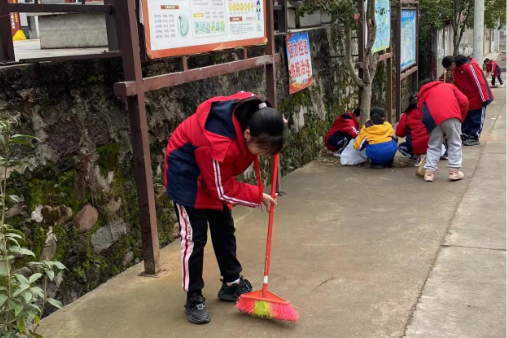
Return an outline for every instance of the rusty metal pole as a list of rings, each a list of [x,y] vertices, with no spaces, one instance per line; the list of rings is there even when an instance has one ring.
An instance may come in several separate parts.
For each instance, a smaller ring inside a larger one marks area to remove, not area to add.
[[[265,8],[266,12],[266,35],[268,40],[265,49],[265,54],[273,56],[273,62],[265,66],[266,82],[266,96],[268,100],[272,105],[275,109],[277,106],[276,81],[276,66],[275,57],[276,51],[275,47],[274,24],[274,15],[273,0],[266,0],[266,4]],[[276,189],[277,193],[281,193],[281,168],[278,164],[278,176],[279,178],[276,183],[277,184]]]
[[[396,19],[396,35],[395,33],[396,40],[395,42],[396,46],[396,55],[395,53],[396,61],[396,80],[395,84],[396,100],[395,109],[396,107],[396,121],[399,121],[401,114],[401,71],[401,12],[402,8],[401,3],[397,6]]]
[[[418,1],[416,5],[415,3],[416,17],[416,31],[415,36],[416,42],[415,40],[416,45],[415,49],[416,55],[416,65],[418,69],[416,73],[415,72],[416,82],[416,88],[418,88],[419,82],[419,33],[419,12],[420,6],[419,8],[419,3]]]
[[[365,11],[364,0],[358,0],[358,9],[359,15],[357,35],[358,41],[358,63],[362,64],[364,60],[365,44],[365,32],[367,29],[366,24]],[[363,80],[363,71],[362,67],[359,67],[358,74],[359,78]],[[361,106],[362,96],[362,91],[359,87],[359,102],[358,106]],[[369,112],[362,112],[362,114],[369,114]]]
[[[391,57],[389,57],[386,61],[386,74],[387,78],[386,89],[386,105],[388,113],[388,118],[390,123],[392,123],[392,85],[393,69],[392,65],[393,61],[393,55],[392,50],[393,52],[392,44],[393,46],[392,35],[392,31],[390,34],[390,43],[389,47],[386,52],[391,53]],[[393,21],[390,17],[391,23],[391,31],[393,26],[392,23]]]
[[[115,12],[116,8],[115,4],[115,0],[104,0],[104,4],[113,6],[112,13],[105,13],[106,25],[106,30],[108,45],[108,52],[115,51],[119,51],[120,49],[118,36],[118,32],[116,18],[116,14]]]
[[[127,102],[130,121],[130,128],[134,159],[134,164],[139,203],[144,265],[145,270],[143,275],[152,276],[158,276],[163,272],[160,265],[159,243],[151,163],[147,118],[145,107],[145,98],[141,65],[138,29],[135,8],[135,0],[118,0],[116,9],[118,29],[123,62],[124,76],[126,81],[136,81],[137,95],[127,97]]]
[[[388,113],[388,120],[391,124],[392,122],[392,70],[392,57],[391,57],[386,60],[386,73],[387,77],[386,90],[386,105]]]
[[[14,48],[13,44],[11,27],[10,18],[10,14],[8,10],[8,0],[0,0],[0,62],[14,62],[15,60]]]
[[[266,0],[266,35],[268,40],[265,49],[265,54],[273,56],[273,62],[265,66],[266,82],[266,95],[268,99],[275,109],[277,106],[276,83],[276,62],[274,62],[275,51],[274,26],[273,0]]]

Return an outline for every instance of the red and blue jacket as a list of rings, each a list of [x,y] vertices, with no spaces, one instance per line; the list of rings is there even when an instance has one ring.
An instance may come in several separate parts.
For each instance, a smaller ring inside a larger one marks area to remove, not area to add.
[[[411,150],[412,154],[426,154],[428,146],[429,139],[429,135],[427,131],[425,126],[422,121],[422,113],[419,109],[415,108],[402,114],[399,122],[396,128],[396,135],[399,137],[406,137],[406,141]]]
[[[482,69],[476,61],[475,59],[471,58],[466,63],[461,66],[457,66],[453,72],[454,84],[468,99],[469,103],[469,110],[475,110],[480,109],[493,101],[494,97]]]
[[[349,135],[354,139],[356,138],[359,133],[359,126],[355,117],[351,111],[346,113],[338,116],[335,120],[332,126],[328,132],[325,137],[325,144],[328,149],[332,151],[336,150],[334,146],[329,144],[329,140],[335,133],[339,132],[343,132]]]
[[[493,60],[491,60],[486,66],[487,72],[492,74],[493,77],[498,77],[502,72],[502,71],[499,65]]]
[[[463,122],[469,109],[469,101],[465,95],[452,84],[440,82],[441,81],[434,81],[422,86],[418,94],[418,108],[422,117],[422,121],[429,134],[437,126],[447,119],[456,118]]]
[[[196,113],[188,118],[179,125],[171,136],[166,149],[164,176],[164,183],[169,196],[176,204],[197,209],[209,209],[222,210],[225,203],[230,209],[234,203],[250,207],[258,207],[262,201],[263,191],[262,183],[260,179],[259,160],[257,155],[250,154],[239,123],[234,114],[234,107],[240,101],[255,95],[247,92],[242,92],[228,97],[215,97],[204,102],[198,107]],[[236,180],[236,176],[241,174],[254,163],[257,179],[257,185],[242,183]]]

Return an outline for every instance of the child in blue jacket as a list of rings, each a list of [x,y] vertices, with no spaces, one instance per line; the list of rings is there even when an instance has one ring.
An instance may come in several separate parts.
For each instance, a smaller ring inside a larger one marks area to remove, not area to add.
[[[355,141],[354,146],[355,150],[361,150],[366,149],[366,155],[370,160],[372,166],[381,166],[383,167],[392,165],[393,160],[397,149],[397,145],[395,133],[391,124],[385,120],[385,111],[381,108],[376,107],[371,109],[370,118],[364,125]]]

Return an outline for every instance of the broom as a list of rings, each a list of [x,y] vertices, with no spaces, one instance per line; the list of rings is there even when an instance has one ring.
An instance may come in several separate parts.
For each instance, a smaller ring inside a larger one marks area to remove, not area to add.
[[[241,295],[238,300],[236,307],[242,312],[256,316],[294,322],[298,320],[299,316],[297,312],[289,302],[277,296],[268,290],[268,280],[270,260],[273,223],[274,217],[274,206],[272,205],[269,212],[269,218],[267,239],[266,252],[264,275],[263,286],[261,290],[255,291]],[[276,199],[276,192],[279,155],[275,154],[273,161],[271,197]]]

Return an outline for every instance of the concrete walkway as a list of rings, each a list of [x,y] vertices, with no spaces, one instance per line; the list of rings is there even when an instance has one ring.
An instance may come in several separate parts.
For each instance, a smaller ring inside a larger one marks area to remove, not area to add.
[[[435,265],[427,281],[407,332],[406,338],[425,337],[506,337],[506,291],[505,286],[506,264],[506,213],[505,173],[506,167],[506,122],[505,115],[501,114],[494,121],[492,131],[480,141],[484,144],[478,162],[467,190],[463,196],[437,258]],[[501,89],[495,91],[496,98],[505,97],[505,91]],[[505,99],[501,111],[505,114]]]
[[[351,167],[340,167],[330,159],[314,162],[284,178],[283,189],[289,194],[280,198],[275,220],[271,282],[271,290],[292,302],[301,315],[300,322],[290,324],[251,317],[238,313],[232,304],[219,302],[215,296],[220,286],[218,268],[213,256],[211,244],[207,248],[205,262],[206,295],[213,322],[204,326],[195,326],[186,321],[183,309],[185,296],[181,289],[179,246],[176,242],[162,250],[161,260],[168,273],[157,279],[137,277],[143,266],[137,265],[43,321],[41,332],[46,338],[200,337],[219,338],[228,337],[257,338],[264,337],[339,338],[362,337],[409,337],[504,337],[505,330],[505,91],[497,88],[495,101],[489,108],[481,146],[466,148],[464,165],[465,181],[449,183],[444,161],[435,182],[430,185],[415,177],[415,167],[379,170]],[[244,266],[244,274],[257,288],[261,286],[267,215],[257,210],[235,208],[239,256]]]

